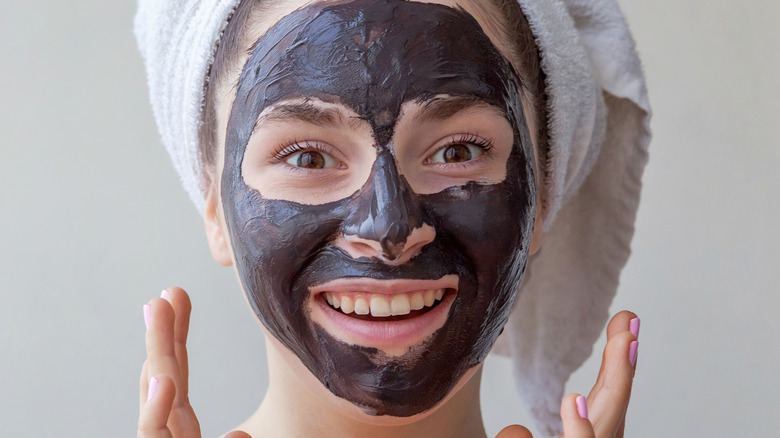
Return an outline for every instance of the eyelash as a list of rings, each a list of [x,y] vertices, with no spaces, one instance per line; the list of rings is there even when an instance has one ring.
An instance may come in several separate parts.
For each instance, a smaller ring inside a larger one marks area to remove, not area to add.
[[[279,163],[284,161],[285,159],[298,152],[309,150],[313,150],[324,153],[330,154],[330,149],[319,143],[308,141],[301,142],[294,139],[294,140],[281,143],[273,150],[272,159],[272,163]]]
[[[467,134],[462,134],[458,137],[453,139],[442,147],[446,147],[457,144],[469,144],[480,148],[485,153],[486,153],[493,149],[494,145],[492,140],[482,138],[472,133],[465,133]]]
[[[451,168],[455,166],[464,168],[473,165],[475,161],[479,160],[484,153],[486,159],[492,155],[490,153],[494,146],[493,140],[484,138],[472,133],[465,133],[452,138],[446,143],[435,149],[431,155],[426,160],[429,164],[434,165],[447,166]],[[439,151],[450,146],[456,145],[459,144],[465,144],[473,146],[482,150],[482,154],[474,159],[460,163],[437,163],[431,162],[434,155]]]
[[[309,150],[313,150],[328,154],[332,152],[325,146],[318,142],[306,141],[302,142],[296,139],[284,142],[273,148],[272,159],[272,163],[281,163],[287,158],[298,152]],[[434,152],[447,147],[458,144],[468,144],[480,148],[484,154],[488,154],[493,149],[494,145],[493,141],[489,139],[485,139],[472,133],[465,133],[453,138],[445,144],[438,148]],[[470,161],[463,163],[449,163],[448,165],[467,166]]]

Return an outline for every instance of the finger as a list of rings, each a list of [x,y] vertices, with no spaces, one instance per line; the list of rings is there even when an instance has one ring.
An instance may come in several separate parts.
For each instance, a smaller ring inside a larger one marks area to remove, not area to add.
[[[638,331],[639,327],[638,320],[639,319],[635,313],[625,310],[615,315],[610,321],[607,327],[607,339],[609,340],[612,335],[624,331],[631,331],[632,326],[636,326],[637,333],[636,335],[638,338]],[[636,319],[637,323],[632,324],[632,320]]]
[[[613,316],[607,326],[606,332],[608,341],[619,333],[626,331],[631,332],[632,328],[636,330],[636,335],[638,338],[639,326],[639,319],[635,313],[624,310]],[[601,376],[604,370],[605,362],[602,360],[599,376]]]
[[[164,375],[158,375],[153,377],[148,385],[149,391],[146,397],[147,400],[140,411],[137,436],[139,438],[171,438],[172,434],[167,425],[175,394],[175,388],[172,379]]]
[[[561,406],[561,416],[563,424],[564,438],[595,438],[596,434],[588,418],[588,407],[585,397],[578,394],[569,394],[563,400]]]
[[[603,371],[600,375],[596,385],[588,396],[592,423],[599,437],[614,437],[625,415],[630,397],[634,372],[632,365],[629,360],[630,344],[636,340],[629,332],[623,332],[614,336],[606,345],[603,361]]]
[[[168,421],[168,427],[175,436],[200,436],[200,430],[198,421],[189,403],[186,386],[183,382],[175,345],[175,314],[170,302],[161,298],[155,298],[149,302],[149,328],[146,335],[147,349],[148,374],[152,376],[163,374],[167,376],[173,381],[174,389],[174,398]]]
[[[174,346],[174,322],[175,316],[170,303],[166,300],[159,298],[155,298],[148,303],[148,329],[146,333],[146,341],[148,372],[150,376],[164,374],[173,380],[175,387],[179,387],[180,373]]]
[[[177,436],[200,436],[199,424],[196,416],[190,404],[188,396],[188,355],[186,346],[191,310],[191,303],[188,295],[183,289],[176,287],[164,289],[160,296],[170,303],[174,313],[173,330],[173,348],[178,368],[178,376],[176,382],[176,394],[169,420],[169,426]]]
[[[624,437],[625,423],[625,415],[624,415],[620,424],[617,431],[616,430],[615,438],[622,438]]]
[[[635,367],[636,349],[638,345],[636,338],[630,330],[635,315],[629,312],[620,312],[610,323],[608,327],[608,341],[604,351],[601,368],[598,379],[588,397],[588,403],[590,407],[591,421],[598,437],[615,437],[624,420],[630,397]]]
[[[174,351],[179,368],[179,379],[177,387],[184,394],[188,394],[188,355],[186,345],[188,334],[191,310],[191,303],[187,293],[183,289],[176,287],[172,287],[164,290],[161,296],[169,302],[173,308],[175,317],[174,322]]]
[[[632,312],[624,310],[613,316],[608,324],[606,332],[608,342],[616,335],[627,330],[631,332],[631,329],[636,329],[636,336],[638,336],[639,328],[639,318]],[[603,355],[598,378],[601,379],[605,376],[605,369],[606,362]],[[602,382],[597,381],[596,386],[600,385]]]
[[[148,370],[148,361],[144,361],[142,368],[139,384],[139,412],[143,407],[147,400],[149,381]]]
[[[252,438],[250,435],[242,431],[234,431],[229,433],[223,438]]]
[[[531,432],[526,428],[522,426],[518,425],[510,425],[499,432],[496,438],[533,438]]]

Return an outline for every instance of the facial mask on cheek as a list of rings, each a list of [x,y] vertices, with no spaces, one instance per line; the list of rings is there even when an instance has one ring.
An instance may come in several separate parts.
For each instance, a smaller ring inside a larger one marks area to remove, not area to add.
[[[411,416],[431,408],[444,398],[468,369],[482,362],[507,320],[525,266],[532,230],[536,195],[530,142],[513,71],[472,17],[462,11],[439,5],[390,0],[360,0],[337,5],[315,4],[284,17],[259,40],[242,73],[229,120],[222,183],[223,206],[241,281],[255,312],[271,333],[297,356],[330,391],[374,415]],[[368,181],[355,195],[329,204],[313,205],[264,198],[260,191],[246,185],[241,174],[242,160],[257,117],[266,107],[283,100],[313,98],[348,106],[371,125],[378,154]],[[393,131],[404,102],[427,100],[440,95],[467,96],[504,110],[515,134],[504,182],[488,185],[470,183],[425,196],[414,193],[396,167],[392,152]],[[309,288],[342,278],[435,280],[454,273],[459,281],[444,325],[402,356],[390,356],[380,349],[344,343],[312,320],[309,312],[314,298]],[[404,242],[409,232],[423,224],[434,227],[437,236],[408,262],[393,267],[375,258],[353,258],[332,243],[336,237],[347,233],[382,242],[388,254]]]

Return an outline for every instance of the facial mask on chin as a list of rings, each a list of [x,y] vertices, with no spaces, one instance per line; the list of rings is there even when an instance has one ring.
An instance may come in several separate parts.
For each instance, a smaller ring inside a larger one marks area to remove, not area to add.
[[[514,72],[470,14],[441,5],[391,0],[359,0],[341,4],[315,4],[287,15],[259,39],[242,73],[229,119],[222,182],[223,207],[242,285],[258,317],[273,335],[300,358],[303,364],[336,396],[346,399],[373,415],[411,416],[432,408],[449,393],[467,370],[483,361],[508,318],[525,267],[533,226],[536,195],[532,148]],[[312,205],[262,197],[261,191],[246,185],[240,172],[246,148],[259,113],[276,102],[309,98],[347,106],[371,125],[378,155],[365,186],[352,196],[327,204]],[[424,102],[440,95],[471,97],[502,110],[514,131],[514,143],[506,165],[506,180],[495,184],[468,183],[432,194],[415,194],[397,168],[391,144],[403,103]],[[444,325],[402,356],[391,356],[376,348],[346,344],[310,319],[311,288],[341,278],[436,280],[452,274],[457,275],[457,290],[448,291],[449,311]],[[332,242],[344,233],[382,242],[388,251],[404,243],[410,231],[425,224],[435,228],[436,237],[408,262],[394,267],[376,258],[353,258]]]

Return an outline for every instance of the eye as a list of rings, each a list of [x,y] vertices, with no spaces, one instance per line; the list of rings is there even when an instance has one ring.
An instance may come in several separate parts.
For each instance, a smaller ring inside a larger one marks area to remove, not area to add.
[[[475,136],[469,135],[467,136],[457,137],[451,140],[450,143],[438,149],[427,161],[431,163],[443,163],[447,164],[458,163],[464,163],[475,159],[483,154],[491,148],[491,143]]]
[[[327,154],[317,151],[304,151],[295,153],[288,157],[285,162],[291,165],[302,168],[311,169],[316,169],[333,168],[338,167],[338,163],[334,158]]]
[[[283,161],[288,164],[297,168],[316,170],[330,168],[336,168],[340,166],[340,162],[329,153],[328,146],[314,142],[296,142],[282,148],[274,154],[274,158],[279,162]]]
[[[468,161],[480,155],[483,151],[479,148],[474,146],[462,144],[453,144],[440,149],[431,157],[431,162],[444,163],[460,163]]]

